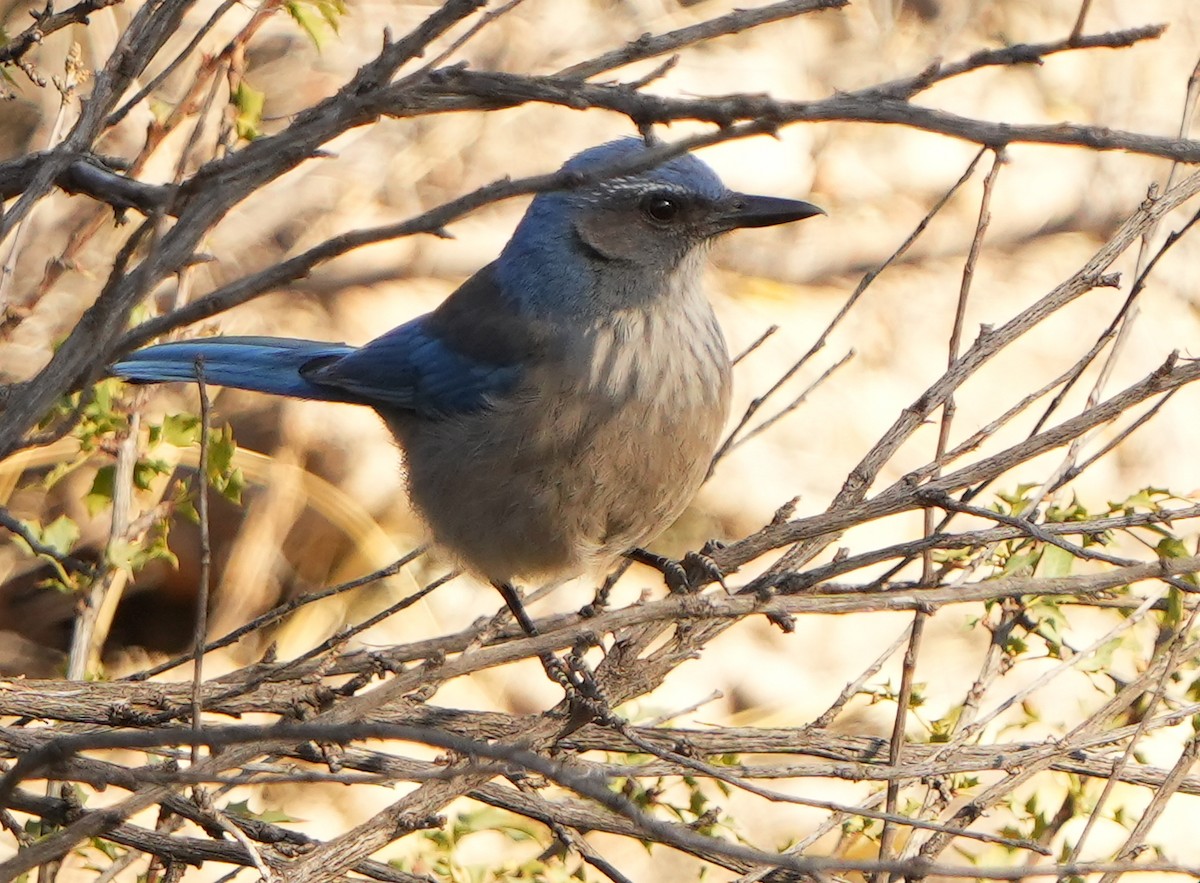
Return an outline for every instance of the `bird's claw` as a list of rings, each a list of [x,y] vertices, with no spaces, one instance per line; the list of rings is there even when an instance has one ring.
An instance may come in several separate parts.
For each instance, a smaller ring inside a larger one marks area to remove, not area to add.
[[[714,559],[706,553],[710,547],[706,544],[705,549],[700,552],[687,552],[682,560],[682,566],[686,574],[700,578],[695,582],[699,585],[714,582],[720,585],[727,593],[730,591],[724,580],[724,573]]]
[[[672,594],[691,593],[695,588],[690,580],[688,572],[682,560],[664,559],[663,565],[660,571],[669,590]]]
[[[655,569],[661,574],[669,590],[674,594],[688,594],[696,591],[708,583],[717,582],[728,592],[723,572],[713,559],[706,553],[719,548],[707,543],[702,552],[687,552],[683,558],[678,560],[655,554],[642,549],[633,549],[626,555],[633,561],[644,564]]]

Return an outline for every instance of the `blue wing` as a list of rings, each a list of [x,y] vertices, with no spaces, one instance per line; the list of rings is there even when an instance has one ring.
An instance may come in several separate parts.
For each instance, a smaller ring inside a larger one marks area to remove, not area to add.
[[[410,411],[429,418],[474,410],[515,387],[527,365],[545,354],[547,338],[536,323],[523,319],[495,282],[492,264],[467,281],[435,311],[411,321],[356,349],[343,344],[261,337],[221,337],[158,345],[135,352],[113,366],[112,373],[134,382],[195,381],[197,357],[203,359],[205,379],[214,384],[309,399],[358,403],[389,411]]]
[[[301,368],[300,376],[309,383],[325,389],[336,390],[339,395],[385,410],[408,410],[430,417],[474,410],[482,406],[489,396],[502,394],[512,388],[520,376],[522,366],[478,360],[460,351],[431,332],[429,316],[423,316],[397,328],[346,355],[313,359]]]
[[[314,361],[300,371],[312,383],[330,386],[381,408],[409,410],[431,417],[469,411],[482,407],[491,397],[513,390],[526,368],[546,355],[551,337],[537,321],[521,316],[513,300],[507,297],[496,282],[494,263],[477,272],[433,312],[397,328],[344,357]]]

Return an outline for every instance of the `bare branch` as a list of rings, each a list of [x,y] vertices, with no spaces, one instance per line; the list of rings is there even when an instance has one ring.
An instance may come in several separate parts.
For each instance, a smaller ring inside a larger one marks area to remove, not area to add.
[[[11,38],[0,47],[0,65],[10,64],[19,60],[33,47],[43,41],[46,36],[72,25],[89,23],[89,16],[96,11],[119,4],[123,0],[84,0],[60,12],[53,12],[53,4],[48,4],[42,12],[30,11],[35,23]]]
[[[738,9],[724,16],[712,18],[698,24],[657,36],[646,34],[622,48],[571,66],[558,72],[555,76],[566,79],[587,79],[598,74],[638,61],[677,51],[686,47],[811,12],[844,7],[849,0],[784,0],[755,9]]]

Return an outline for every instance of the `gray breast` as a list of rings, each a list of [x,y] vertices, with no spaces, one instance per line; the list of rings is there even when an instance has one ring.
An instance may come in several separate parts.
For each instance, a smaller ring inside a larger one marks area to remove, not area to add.
[[[566,577],[605,566],[629,547],[648,542],[676,518],[702,483],[729,409],[729,363],[723,338],[707,301],[685,310],[638,310],[612,317],[575,340],[581,348],[535,367],[519,391],[496,403],[493,410],[430,423],[392,424],[407,453],[410,494],[437,540],[459,556],[462,566],[491,581]]]

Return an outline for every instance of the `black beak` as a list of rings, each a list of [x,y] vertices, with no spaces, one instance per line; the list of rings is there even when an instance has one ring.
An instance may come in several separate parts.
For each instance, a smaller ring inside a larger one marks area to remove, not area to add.
[[[723,229],[765,227],[788,223],[819,215],[825,215],[824,210],[808,202],[774,197],[735,193],[729,194],[721,217]]]

